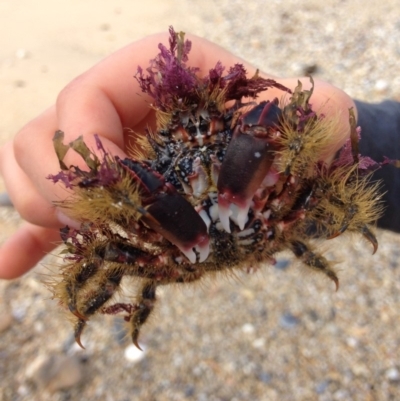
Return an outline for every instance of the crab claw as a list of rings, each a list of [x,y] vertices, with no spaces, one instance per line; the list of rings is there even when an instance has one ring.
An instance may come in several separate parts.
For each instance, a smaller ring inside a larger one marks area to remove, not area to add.
[[[378,248],[378,242],[375,236],[368,227],[369,226],[364,225],[360,230],[361,234],[372,244],[373,248],[373,254],[375,254]]]
[[[87,321],[79,319],[75,326],[74,335],[76,343],[83,349],[85,349],[85,348],[82,344],[81,339],[81,335],[86,324],[86,322]]]
[[[143,350],[140,346],[138,340],[139,340],[139,336],[140,332],[139,329],[136,329],[132,332],[131,336],[132,342],[136,347],[137,348],[141,351],[143,351]]]
[[[219,217],[222,225],[225,230],[229,233],[231,232],[230,227],[230,219],[234,221],[242,231],[247,221],[248,214],[251,204],[251,198],[247,199],[241,199],[232,194],[227,190],[218,194],[218,207]]]
[[[153,203],[146,208],[146,213],[142,216],[142,220],[150,227],[179,248],[182,253],[188,258],[191,263],[196,263],[198,254],[198,262],[202,262],[206,260],[210,252],[209,238],[206,224],[188,201],[176,192],[168,192],[158,194],[154,203]]]
[[[217,186],[218,192],[219,215],[221,223],[226,231],[230,232],[229,219],[235,220],[240,229],[244,228],[253,197],[267,175],[273,162],[275,146],[273,135],[276,131],[275,127],[279,120],[280,110],[276,102],[263,102],[242,116],[241,123],[236,129],[229,145],[219,173]]]
[[[229,232],[229,217],[233,214],[228,212],[232,203],[238,207],[237,215],[237,221],[242,230],[254,195],[266,176],[272,164],[274,157],[272,152],[272,148],[267,140],[263,138],[257,138],[246,134],[242,134],[233,138],[229,145],[219,174],[217,187],[218,191],[219,216],[225,230]]]

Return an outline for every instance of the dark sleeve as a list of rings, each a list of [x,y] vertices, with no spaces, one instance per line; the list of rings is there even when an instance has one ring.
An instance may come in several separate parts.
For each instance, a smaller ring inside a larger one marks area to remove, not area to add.
[[[384,155],[390,159],[400,159],[400,103],[393,101],[387,101],[377,104],[371,104],[358,101],[355,101],[358,112],[358,124],[361,128],[360,154],[367,156],[378,162],[383,161]],[[373,180],[383,180],[383,191],[387,191],[384,196],[385,210],[383,217],[378,220],[378,227],[389,229],[400,233],[400,169],[390,165],[385,165],[373,174]]]

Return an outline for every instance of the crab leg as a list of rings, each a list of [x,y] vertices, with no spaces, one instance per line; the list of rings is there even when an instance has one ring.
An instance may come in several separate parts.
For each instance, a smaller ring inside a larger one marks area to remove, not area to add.
[[[83,348],[80,338],[82,332],[86,324],[87,318],[95,313],[112,297],[119,286],[123,275],[123,270],[120,268],[111,269],[105,270],[101,278],[97,288],[89,297],[85,299],[84,307],[79,308],[78,311],[85,319],[79,318],[79,319],[75,327],[75,341]]]
[[[324,257],[313,252],[309,248],[306,244],[300,241],[296,240],[292,240],[290,243],[292,252],[305,264],[310,267],[317,271],[323,272],[326,275],[334,282],[336,287],[336,292],[339,288],[339,281],[337,276],[335,272],[330,268],[329,263]]]
[[[152,311],[154,307],[156,300],[156,286],[153,282],[148,282],[143,286],[141,290],[141,294],[138,302],[136,306],[136,310],[132,313],[130,321],[131,329],[132,330],[131,334],[132,342],[138,349],[142,350],[139,345],[138,340],[139,335],[141,326],[145,323]]]

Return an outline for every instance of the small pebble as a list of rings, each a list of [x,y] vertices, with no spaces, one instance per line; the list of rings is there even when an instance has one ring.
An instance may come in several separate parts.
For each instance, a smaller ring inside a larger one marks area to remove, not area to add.
[[[35,322],[33,327],[34,327],[35,332],[39,333],[43,332],[45,328],[43,322],[41,321],[37,321]]]
[[[317,312],[314,310],[310,310],[308,313],[309,316],[312,321],[314,322],[318,321],[319,317]]]
[[[110,24],[106,23],[104,23],[100,25],[100,30],[105,31],[109,31],[111,28]]]
[[[287,269],[289,266],[291,261],[288,259],[278,259],[275,264],[274,266],[276,269],[283,270]]]
[[[291,69],[294,74],[294,75],[298,75],[300,76],[304,70],[305,66],[305,64],[296,61],[291,64]]]
[[[392,382],[396,382],[400,381],[400,373],[398,369],[396,368],[391,368],[387,370],[385,375],[388,380]]]
[[[325,392],[327,389],[329,385],[329,380],[323,380],[316,385],[315,390],[317,394],[321,394]]]
[[[316,74],[318,70],[318,65],[314,63],[315,64],[310,64],[305,66],[302,72],[302,75],[308,76],[311,75]]]
[[[23,48],[19,49],[18,49],[15,54],[18,59],[24,59],[28,58],[30,54],[29,53],[26,49],[21,49]]]
[[[355,348],[358,344],[358,340],[353,337],[348,337],[346,340],[347,345],[352,348]]]
[[[255,348],[262,348],[264,347],[266,342],[265,338],[257,338],[257,339],[253,341],[252,346]]]
[[[271,374],[266,372],[263,372],[258,375],[259,381],[260,379],[263,383],[267,383],[271,382],[272,378],[272,376]]]
[[[130,362],[136,363],[144,359],[145,355],[145,347],[141,346],[141,347],[144,351],[139,350],[135,345],[132,344],[125,348],[124,355],[125,359],[129,361]]]
[[[186,387],[185,392],[185,396],[188,397],[192,397],[195,393],[195,387],[191,385],[190,385]]]
[[[48,392],[53,393],[59,390],[64,390],[70,388],[79,384],[83,376],[83,371],[79,358],[73,355],[71,356],[60,354],[54,354],[50,355],[41,355],[34,360],[26,369],[26,377],[34,382],[40,389],[50,391]]]
[[[2,192],[4,193],[0,193],[0,206],[7,207],[13,207],[13,205],[9,196],[6,192]]]
[[[295,327],[299,324],[299,319],[290,313],[288,312],[282,315],[280,319],[280,323],[281,327],[288,329],[291,329]]]
[[[27,310],[26,311],[26,307],[22,306],[18,306],[13,308],[12,313],[13,317],[18,321],[22,321],[25,318]]]
[[[14,81],[14,86],[17,87],[21,88],[26,86],[26,82],[25,81],[20,79],[21,80],[18,80]]]
[[[333,395],[335,400],[350,400],[349,394],[348,391],[347,391],[343,389],[339,389],[341,390],[337,390]]]
[[[387,90],[389,86],[389,84],[386,80],[382,79],[378,79],[375,83],[375,90],[377,90],[379,92],[383,92]]]
[[[4,310],[0,312],[0,333],[5,331],[11,327],[13,321],[13,317],[11,313],[9,311],[5,310]]]
[[[369,373],[369,369],[363,364],[354,364],[351,369],[355,376],[362,376],[367,377]]]
[[[24,397],[28,395],[29,393],[29,387],[25,385],[20,385],[17,390],[17,392],[19,395]]]
[[[248,323],[247,323],[243,325],[242,328],[241,327],[243,333],[248,334],[253,334],[255,332],[255,328],[252,324]]]

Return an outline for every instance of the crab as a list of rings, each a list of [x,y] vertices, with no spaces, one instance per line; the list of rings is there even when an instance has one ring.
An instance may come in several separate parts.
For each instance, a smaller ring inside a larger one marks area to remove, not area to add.
[[[304,265],[329,277],[338,289],[339,281],[331,263],[316,250],[315,241],[327,240],[347,232],[361,233],[371,244],[375,253],[378,244],[370,226],[381,214],[379,184],[369,184],[370,173],[378,164],[359,155],[357,146],[359,135],[353,111],[349,110],[350,139],[329,166],[318,158],[329,145],[329,132],[336,128],[335,123],[316,113],[309,102],[313,92],[313,82],[310,90],[303,90],[301,82],[292,90],[257,74],[248,79],[243,65],[236,64],[224,75],[224,68],[219,62],[205,78],[197,76],[198,70],[186,64],[192,44],[171,27],[169,48],[159,44],[160,54],[152,61],[146,73],[139,67],[136,77],[142,90],[153,98],[157,117],[157,132],[147,131],[130,157],[123,159],[108,153],[97,136],[97,154],[79,138],[67,145],[63,144],[64,134],[59,130],[54,137],[54,145],[61,167],[60,173],[48,177],[74,191],[65,201],[55,203],[81,224],[80,229],[62,228],[61,233],[65,263],[53,287],[54,295],[75,317],[75,340],[82,346],[81,335],[89,319],[96,314],[122,314],[129,325],[132,342],[138,347],[140,330],[155,307],[157,287],[176,283],[190,283],[219,272],[256,269],[266,264],[274,264],[277,252],[289,249]],[[139,288],[137,296],[128,302],[118,302],[122,280],[132,278]],[[270,88],[279,88],[286,97],[286,104],[277,100],[256,103],[257,96]],[[78,153],[88,166],[86,170],[64,164],[64,155],[70,150]]]

